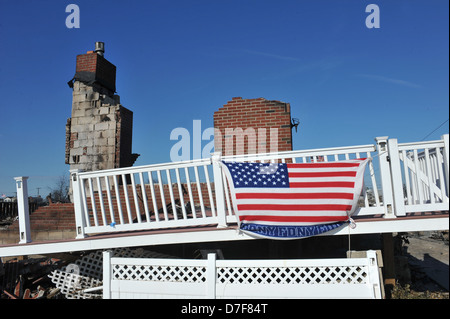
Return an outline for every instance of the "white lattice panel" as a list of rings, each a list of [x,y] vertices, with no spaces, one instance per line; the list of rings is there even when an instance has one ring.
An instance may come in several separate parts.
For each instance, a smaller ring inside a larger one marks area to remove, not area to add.
[[[113,278],[117,280],[136,280],[149,281],[172,282],[187,282],[191,283],[204,282],[206,281],[205,273],[206,271],[206,267],[190,266],[179,266],[161,265],[157,266],[145,265],[138,266],[134,265],[125,265],[117,264],[113,266]]]
[[[56,287],[60,288],[61,292],[69,299],[85,299],[102,298],[102,293],[88,293],[84,292],[85,289],[97,287],[102,285],[103,267],[103,260],[102,251],[95,251],[77,260],[73,263],[54,271],[49,274],[49,277]],[[170,256],[144,250],[141,248],[136,249],[124,248],[117,248],[112,250],[113,256],[120,257],[147,258],[166,258]]]
[[[232,267],[218,267],[217,272],[218,277],[217,282],[223,284],[313,284],[365,284],[368,274],[365,267],[355,266],[340,267],[338,266],[317,266],[315,267],[242,267],[238,268]]]

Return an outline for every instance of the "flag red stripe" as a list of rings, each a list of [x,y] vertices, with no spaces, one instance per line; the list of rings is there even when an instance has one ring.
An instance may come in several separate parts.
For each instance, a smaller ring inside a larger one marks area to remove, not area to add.
[[[306,205],[304,204],[237,204],[238,210],[245,211],[249,210],[276,211],[350,211],[353,205],[341,205],[337,204],[333,205],[315,204],[317,205],[311,204]]]
[[[289,172],[288,176],[291,178],[292,177],[305,177],[309,178],[314,177],[355,177],[357,172],[355,171],[344,171],[338,172],[340,171],[336,172]]]
[[[361,163],[336,162],[330,162],[326,163],[299,163],[287,164],[288,169],[291,168],[293,169],[298,168],[325,168],[333,168],[352,167],[356,167],[360,166]]]
[[[352,193],[236,193],[236,199],[347,199],[352,200],[354,195]]]
[[[347,221],[349,217],[345,216],[276,216],[254,215],[244,215],[239,217],[240,221],[255,221],[278,222],[330,222]]]
[[[321,188],[319,187],[334,188],[338,187],[347,188],[353,188],[354,186],[354,182],[289,182],[289,186],[292,188],[317,188],[315,187]]]

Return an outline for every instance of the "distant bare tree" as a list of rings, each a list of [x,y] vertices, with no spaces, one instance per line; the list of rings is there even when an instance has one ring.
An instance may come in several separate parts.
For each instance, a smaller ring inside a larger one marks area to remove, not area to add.
[[[61,175],[63,176],[59,176],[55,183],[53,187],[49,187],[51,200],[53,202],[59,202],[64,203],[69,202],[69,195],[70,181],[69,176],[65,175]]]

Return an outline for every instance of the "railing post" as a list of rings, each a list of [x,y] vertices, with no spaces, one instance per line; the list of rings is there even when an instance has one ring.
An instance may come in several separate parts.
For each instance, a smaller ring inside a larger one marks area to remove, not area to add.
[[[83,201],[81,190],[82,185],[81,185],[78,174],[82,171],[78,169],[73,169],[75,170],[70,170],[71,181],[72,185],[73,195],[73,199],[75,215],[76,229],[76,238],[78,239],[86,237],[85,232],[86,223],[84,214]]]
[[[111,255],[112,255],[111,251],[104,251],[103,254],[103,280],[102,278],[103,284],[103,299],[111,299],[111,286],[112,274],[111,259]]]
[[[206,279],[207,283],[206,290],[206,298],[211,299],[215,299],[216,297],[216,283],[217,279],[216,262],[216,253],[212,253],[207,255],[207,266]]]
[[[376,299],[381,299],[382,297],[382,284],[380,280],[380,274],[377,260],[377,256],[376,251],[370,250],[369,249],[366,253],[366,257],[368,260],[369,284],[372,285],[374,297]]]
[[[449,185],[449,134],[446,134],[441,136],[442,140],[444,141],[443,158],[444,163],[442,164],[444,165],[445,179],[447,194],[448,197],[450,192]]]
[[[382,193],[383,199],[384,213],[384,218],[395,218],[393,210],[393,195],[391,179],[391,175],[389,161],[388,151],[387,144],[388,136],[381,137],[376,137],[375,140],[377,143],[377,150],[379,159],[381,182]]]
[[[22,176],[20,177],[15,177],[17,194],[17,195],[19,226],[20,239],[19,244],[22,244],[31,242],[31,234],[29,216],[29,206],[28,197],[27,182],[28,176]]]
[[[218,228],[222,228],[227,227],[226,215],[226,211],[224,191],[224,185],[222,176],[222,170],[220,161],[221,161],[221,152],[216,152],[212,154],[213,175],[214,179],[214,185],[216,202],[216,206],[218,221]]]
[[[388,151],[391,173],[392,181],[392,185],[394,204],[394,210],[396,216],[404,216],[406,215],[404,199],[404,194],[402,177],[397,139],[388,139]]]

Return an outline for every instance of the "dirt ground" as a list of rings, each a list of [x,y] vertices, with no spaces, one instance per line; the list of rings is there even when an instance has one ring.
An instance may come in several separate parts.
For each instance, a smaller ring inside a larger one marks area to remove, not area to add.
[[[405,291],[399,291],[400,297],[409,298],[431,298],[435,299],[440,298],[449,298],[449,248],[448,231],[444,232],[426,232],[402,234],[403,239],[402,248],[402,254],[408,265],[403,273],[403,279],[400,275],[402,289],[409,291],[414,296],[408,296]]]

